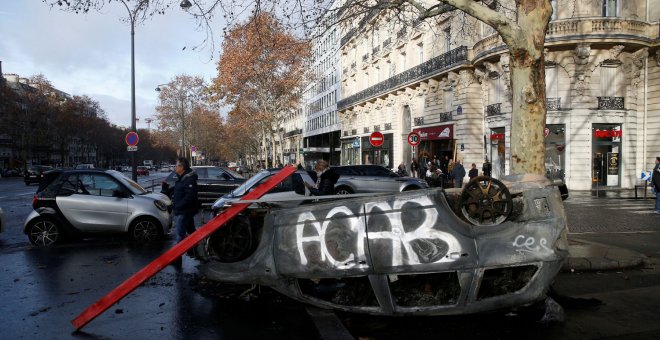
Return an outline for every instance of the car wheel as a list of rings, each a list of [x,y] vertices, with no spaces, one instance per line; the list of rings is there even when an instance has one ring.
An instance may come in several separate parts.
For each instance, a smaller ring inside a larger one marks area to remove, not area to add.
[[[56,222],[50,218],[40,217],[32,220],[28,225],[26,230],[30,242],[36,246],[43,247],[51,246],[60,240],[62,235],[60,228]]]
[[[479,176],[470,181],[462,191],[460,201],[460,208],[463,216],[466,220],[474,225],[481,226],[488,226],[497,225],[503,222],[507,219],[513,208],[513,203],[511,195],[505,185],[500,181],[490,177],[483,176]]]
[[[129,229],[129,233],[132,239],[137,242],[142,243],[147,243],[156,241],[161,239],[162,235],[162,230],[158,221],[152,218],[146,217],[142,217],[136,219],[131,225]]]
[[[227,225],[214,232],[209,239],[208,243],[209,247],[217,257],[220,262],[230,263],[240,261],[250,256],[253,251],[255,243],[252,232],[249,219],[245,216],[239,216],[227,222]]]
[[[336,195],[349,195],[354,193],[353,190],[347,187],[340,187],[336,189],[335,192]]]

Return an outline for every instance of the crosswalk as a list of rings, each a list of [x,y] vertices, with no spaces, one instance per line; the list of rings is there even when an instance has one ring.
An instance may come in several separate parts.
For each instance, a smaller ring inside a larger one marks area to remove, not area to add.
[[[567,205],[573,205],[583,207],[592,207],[595,209],[605,209],[613,211],[625,211],[629,213],[640,215],[654,215],[654,199],[641,199],[619,198],[615,198],[601,197],[597,198],[593,196],[581,195],[572,195],[569,199],[564,202]]]

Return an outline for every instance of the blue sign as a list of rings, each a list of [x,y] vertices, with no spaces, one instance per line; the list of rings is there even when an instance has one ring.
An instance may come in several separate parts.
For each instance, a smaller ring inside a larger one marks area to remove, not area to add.
[[[462,106],[459,105],[456,110],[456,114],[459,115],[463,114],[462,113]]]
[[[355,148],[359,148],[360,146],[360,140],[359,138],[355,138],[353,142],[353,147]]]

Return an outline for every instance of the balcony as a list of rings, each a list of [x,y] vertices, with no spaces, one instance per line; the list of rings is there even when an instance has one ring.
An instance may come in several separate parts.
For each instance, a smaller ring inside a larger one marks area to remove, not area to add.
[[[586,39],[595,40],[600,40],[607,42],[611,39],[611,35],[640,37],[645,40],[653,40],[657,38],[658,32],[657,24],[653,24],[642,21],[621,18],[607,17],[584,17],[580,18],[576,18],[556,20],[549,23],[546,35],[546,42],[560,40],[568,42],[571,38],[582,40]],[[506,48],[499,34],[495,33],[484,38],[476,43],[473,49],[474,55],[477,59],[484,54],[493,51],[498,48]]]
[[[453,120],[453,116],[452,111],[447,111],[449,112],[445,112],[430,114],[426,115],[422,117],[418,117],[414,118],[413,125],[416,126],[428,125],[441,123],[448,122]]]
[[[299,135],[302,134],[302,130],[303,129],[299,128],[290,131],[284,134],[284,136],[285,138],[290,137],[295,135]]]
[[[373,130],[375,132],[382,130],[380,129],[380,125],[374,125]]]
[[[495,103],[497,104],[492,104],[487,106],[486,109],[486,114],[488,117],[493,116],[502,115],[501,108],[501,103]]]
[[[384,126],[384,130],[391,130],[392,128],[392,124],[390,123],[385,123]]]
[[[363,133],[369,133],[370,131],[369,127],[364,127],[363,129]]]
[[[624,108],[624,98],[622,97],[597,97],[598,99],[598,109],[601,110],[623,110]]]
[[[407,30],[405,26],[399,30],[396,35],[397,39],[403,39],[405,36],[407,32]]]
[[[557,111],[561,110],[561,98],[546,98],[546,110],[549,111]]]
[[[356,135],[357,133],[357,129],[352,129],[351,131],[351,135]]]
[[[419,126],[424,125],[424,117],[415,117],[414,120],[414,126]]]
[[[386,80],[348,97],[338,102],[337,107],[341,110],[373,97],[379,96],[411,83],[422,80],[431,76],[442,73],[451,68],[467,62],[467,47],[462,46],[453,50],[431,59],[423,63],[394,76]]]

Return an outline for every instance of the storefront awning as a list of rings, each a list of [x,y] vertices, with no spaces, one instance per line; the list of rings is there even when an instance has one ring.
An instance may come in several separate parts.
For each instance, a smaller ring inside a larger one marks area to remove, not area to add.
[[[414,129],[413,131],[418,133],[422,140],[450,140],[454,139],[453,136],[453,124],[447,125],[441,125],[429,127],[421,128]]]

